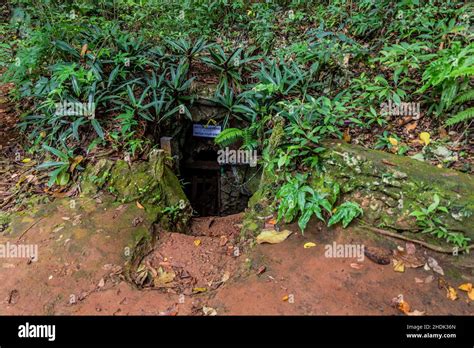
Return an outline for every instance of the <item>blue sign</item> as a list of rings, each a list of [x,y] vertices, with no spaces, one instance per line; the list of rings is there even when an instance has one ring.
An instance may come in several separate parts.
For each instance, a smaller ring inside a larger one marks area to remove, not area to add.
[[[210,138],[214,138],[221,133],[221,126],[205,125],[197,124],[193,124],[193,136],[200,137]]]

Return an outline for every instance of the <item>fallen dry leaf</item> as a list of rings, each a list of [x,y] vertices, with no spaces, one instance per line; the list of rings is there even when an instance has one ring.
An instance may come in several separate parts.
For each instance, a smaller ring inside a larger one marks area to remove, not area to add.
[[[69,170],[72,174],[73,173],[76,167],[83,161],[84,157],[80,155],[76,156],[75,156],[71,164],[70,165]]]
[[[413,123],[409,123],[405,126],[405,130],[408,134],[409,133],[416,129],[417,125],[418,125],[417,122],[411,122]]]
[[[447,132],[445,128],[441,127],[438,128],[439,136],[442,139],[448,138],[449,137]]]
[[[80,56],[83,57],[84,57],[84,56],[86,53],[88,48],[88,44],[87,43],[82,46]]]
[[[351,136],[349,132],[349,128],[346,128],[343,134],[343,139],[346,143],[350,143],[351,141]]]
[[[164,311],[159,312],[159,315],[162,316],[177,316],[178,314],[178,308],[177,310],[176,306],[173,306]]]
[[[468,298],[472,301],[474,301],[474,289],[472,283],[466,283],[461,285],[457,288],[463,291],[467,292]]]
[[[453,301],[457,299],[458,297],[456,290],[453,287],[449,286],[447,288],[447,298]]]
[[[197,239],[195,240],[194,241],[194,245],[197,247],[201,245],[201,240]]]
[[[393,268],[395,272],[401,272],[401,273],[405,272],[405,266],[404,262],[396,259],[394,259],[393,262]]]
[[[449,285],[447,282],[444,278],[445,277],[439,277],[438,280],[438,287],[439,289],[443,289],[444,287],[446,290]]]
[[[425,262],[424,258],[420,257],[419,257],[414,254],[415,252],[411,246],[410,247],[409,244],[411,243],[407,244],[409,247],[409,250],[405,249],[403,251],[397,250],[394,251],[394,259],[403,262],[406,268],[416,268],[424,266]]]
[[[202,309],[205,316],[215,316],[217,315],[217,311],[214,308],[210,307],[205,307],[205,305]]]
[[[228,238],[225,236],[221,236],[220,239],[219,245],[222,247],[226,245],[228,241]]]
[[[406,253],[409,255],[414,255],[416,251],[416,247],[414,243],[411,243],[407,242],[405,246]]]
[[[399,302],[397,306],[398,309],[405,314],[408,314],[410,311],[410,305],[405,301],[403,300]]]
[[[171,283],[174,279],[176,275],[175,272],[171,271],[166,271],[161,267],[159,267],[157,276],[154,279],[154,286],[157,287],[167,287],[167,284]]]
[[[264,229],[256,238],[257,243],[261,244],[263,243],[267,243],[274,244],[283,242],[292,232],[288,230],[285,230],[278,232],[274,230],[266,229]]]
[[[437,261],[433,258],[432,257],[428,257],[427,263],[430,268],[437,273],[444,275],[444,271],[443,270],[439,265]]]
[[[429,145],[430,141],[431,143],[430,137],[430,133],[426,132],[422,132],[423,133],[420,133],[419,137],[420,139],[425,145]]]
[[[356,269],[362,269],[363,267],[363,265],[358,263],[351,263],[350,266],[351,268]]]
[[[410,311],[410,305],[404,299],[402,294],[399,294],[397,297],[393,298],[391,302],[393,307],[395,307],[403,313],[409,316],[421,316],[425,315],[425,311],[417,311],[419,310]]]
[[[230,279],[230,273],[229,271],[225,271],[222,277],[221,282],[223,283]]]
[[[316,245],[316,244],[312,242],[308,242],[304,244],[304,247],[305,249],[315,247]]]
[[[432,282],[434,280],[434,276],[432,275],[428,276],[425,278],[425,283],[427,283],[427,284]]]
[[[194,289],[193,287],[193,292],[196,293],[202,293],[207,291],[207,288],[203,287],[195,287]]]
[[[398,140],[392,137],[389,137],[388,140],[392,146],[397,146],[398,144]]]
[[[473,283],[466,283],[461,285],[457,288],[463,291],[467,292],[471,291],[473,287],[472,284]]]
[[[474,301],[474,289],[472,289],[472,290],[468,292],[468,296],[471,301]]]

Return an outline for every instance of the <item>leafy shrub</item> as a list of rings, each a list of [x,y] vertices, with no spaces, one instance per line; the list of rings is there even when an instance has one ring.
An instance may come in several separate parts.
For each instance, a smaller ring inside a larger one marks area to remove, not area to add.
[[[433,89],[433,96],[439,101],[431,106],[429,110],[434,110],[435,114],[439,116],[444,112],[453,110],[455,105],[464,109],[464,110],[452,116],[448,121],[448,125],[452,125],[469,119],[473,117],[474,113],[472,108],[465,104],[472,100],[472,78],[474,75],[474,43],[463,47],[460,42],[453,42],[450,48],[446,48],[438,53],[439,57],[429,64],[423,75],[424,85],[419,89],[419,93],[425,93],[431,86]]]
[[[342,221],[343,228],[347,227],[353,219],[363,214],[363,210],[357,203],[351,202],[345,202],[338,206],[335,210],[328,222],[328,227],[338,223]]]
[[[418,225],[422,230],[422,232],[431,234],[440,239],[445,239],[449,243],[453,243],[460,247],[465,247],[470,240],[470,238],[464,236],[462,233],[449,231],[446,226],[437,215],[440,213],[449,213],[448,209],[444,206],[440,206],[440,197],[436,193],[433,197],[433,202],[426,208],[422,207],[418,210],[415,210],[409,214],[415,217]]]

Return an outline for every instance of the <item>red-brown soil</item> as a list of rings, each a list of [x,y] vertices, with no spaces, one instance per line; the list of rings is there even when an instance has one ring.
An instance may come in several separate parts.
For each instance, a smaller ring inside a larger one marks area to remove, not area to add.
[[[438,274],[421,268],[407,268],[404,273],[395,272],[391,265],[379,265],[366,258],[360,262],[352,258],[330,258],[325,256],[325,245],[335,242],[377,246],[390,251],[405,245],[398,241],[383,239],[355,229],[328,229],[315,223],[310,225],[304,236],[293,226],[287,226],[293,233],[283,243],[254,245],[251,240],[241,240],[239,233],[241,216],[199,218],[194,222],[189,235],[161,232],[154,250],[144,259],[151,269],[175,273],[173,279],[164,286],[146,286],[141,290],[124,280],[122,274],[123,246],[134,227],[132,222],[137,217],[143,217],[143,212],[134,205],[111,205],[105,196],[101,205],[92,200],[79,200],[74,211],[69,205],[70,199],[59,200],[17,221],[12,236],[0,236],[0,243],[13,242],[27,229],[20,242],[39,244],[39,260],[29,263],[23,259],[0,259],[0,314],[9,315],[40,314],[147,315],[264,315],[404,315],[391,304],[392,299],[402,294],[413,310],[424,311],[426,315],[449,314],[472,315],[473,308],[465,292],[458,291],[459,299],[452,301],[446,297],[446,290],[438,287]],[[446,256],[426,251],[419,246],[417,256],[434,256],[446,273],[444,279],[455,288],[464,283],[473,281],[473,256]],[[434,274],[434,280],[426,284],[416,283],[415,277],[423,279]],[[302,247],[309,241],[317,245],[311,248]]]

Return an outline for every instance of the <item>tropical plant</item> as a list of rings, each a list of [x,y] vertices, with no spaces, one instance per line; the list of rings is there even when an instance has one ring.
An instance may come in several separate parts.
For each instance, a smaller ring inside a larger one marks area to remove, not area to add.
[[[352,220],[359,216],[363,214],[363,210],[358,203],[348,201],[343,203],[336,208],[328,222],[328,227],[338,223],[342,221],[343,228],[345,228],[349,225]]]
[[[167,39],[166,42],[173,50],[179,58],[179,60],[184,59],[185,63],[187,63],[190,69],[191,69],[193,61],[197,59],[197,57],[201,54],[211,46],[204,39],[200,38],[194,41],[188,41],[182,38],[176,40]]]
[[[50,169],[55,168],[49,174],[50,179],[48,183],[49,186],[56,184],[60,186],[64,186],[68,184],[70,180],[72,175],[76,169],[83,169],[78,165],[83,161],[83,156],[77,155],[79,156],[74,156],[74,150],[70,149],[65,152],[59,150],[43,144],[43,149],[49,152],[58,158],[58,161],[53,161],[45,162],[41,164],[36,168],[41,169]]]
[[[322,221],[325,221],[323,214],[325,210],[327,214],[331,214],[332,205],[328,199],[329,194],[315,191],[307,182],[308,175],[297,173],[294,177],[288,178],[287,182],[281,186],[276,195],[275,199],[279,201],[278,212],[278,221],[283,221],[286,223],[290,223],[299,216],[298,221],[298,225],[303,233],[311,217],[314,215]]]
[[[435,115],[440,115],[446,111],[455,110],[453,106],[463,109],[449,119],[447,124],[452,125],[470,119],[474,116],[474,112],[473,108],[469,106],[473,94],[472,79],[474,75],[474,43],[463,47],[460,42],[453,42],[450,47],[437,52],[439,57],[430,64],[424,72],[422,77],[424,84],[418,91],[420,94],[426,92],[429,88],[433,88],[434,95],[438,102],[431,105],[429,111],[434,111]]]
[[[409,215],[415,217],[418,225],[422,230],[423,233],[428,233],[440,239],[445,239],[448,243],[452,243],[460,247],[465,247],[470,240],[471,239],[467,237],[462,233],[449,231],[438,215],[441,213],[449,214],[447,207],[440,205],[440,198],[438,194],[434,194],[432,203],[427,207],[422,207],[411,212]]]

